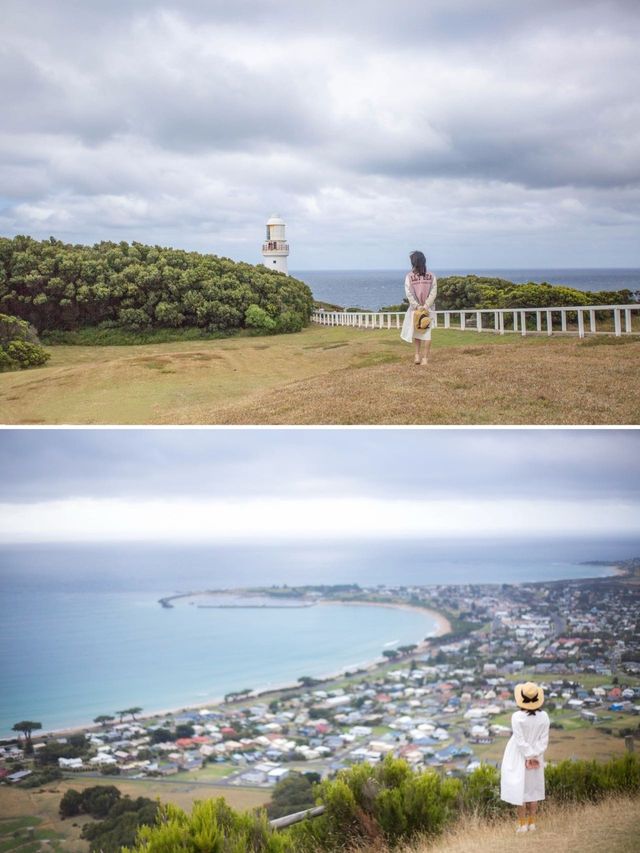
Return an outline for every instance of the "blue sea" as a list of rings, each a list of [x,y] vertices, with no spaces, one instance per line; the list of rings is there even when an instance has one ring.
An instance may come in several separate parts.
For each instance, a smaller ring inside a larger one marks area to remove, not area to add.
[[[176,592],[245,586],[358,583],[362,586],[518,582],[601,576],[610,572],[606,566],[580,565],[585,560],[613,561],[640,555],[640,538],[633,540],[450,541],[273,543],[262,546],[161,546],[136,545],[16,546],[0,548],[0,736],[8,734],[14,722],[26,718],[41,721],[45,730],[86,723],[99,714],[139,704],[147,711],[182,707],[220,697],[229,691],[291,683],[302,675],[319,676],[377,659],[385,648],[421,640],[436,628],[429,614],[381,607],[325,606],[279,609],[200,609],[178,600],[174,609],[162,609],[157,599]]]
[[[358,307],[375,310],[383,306],[399,304],[404,297],[404,280],[407,270],[347,270],[297,271],[292,270],[291,274],[307,283],[311,288],[315,299],[346,307]],[[574,268],[554,269],[433,269],[438,278],[453,275],[476,275],[502,278],[518,283],[537,282],[564,285],[581,290],[597,291],[640,290],[640,269],[635,268],[623,269],[578,269]]]

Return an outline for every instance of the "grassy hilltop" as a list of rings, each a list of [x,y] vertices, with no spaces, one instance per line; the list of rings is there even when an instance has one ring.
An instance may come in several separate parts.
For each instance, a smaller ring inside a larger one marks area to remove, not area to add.
[[[396,331],[311,326],[291,335],[174,342],[141,346],[51,346],[48,366],[0,374],[0,421],[12,424],[173,424],[416,424],[639,423],[640,397],[635,379],[640,371],[640,341],[637,337],[588,339],[542,338],[480,334],[474,331],[436,330],[428,369],[413,366],[411,347],[401,341]]]

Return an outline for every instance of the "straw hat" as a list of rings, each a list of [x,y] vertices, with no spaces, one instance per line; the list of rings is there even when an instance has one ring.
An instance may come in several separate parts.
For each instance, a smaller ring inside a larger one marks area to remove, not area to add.
[[[523,710],[537,710],[543,705],[544,699],[544,692],[541,686],[531,682],[517,684],[514,691],[515,703]]]

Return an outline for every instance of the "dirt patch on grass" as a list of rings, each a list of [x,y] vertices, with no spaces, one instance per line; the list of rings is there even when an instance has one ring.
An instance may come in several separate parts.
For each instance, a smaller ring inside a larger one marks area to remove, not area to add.
[[[426,368],[413,365],[408,358],[399,363],[395,354],[390,357],[394,363],[374,364],[385,353],[371,353],[354,360],[358,370],[344,369],[276,389],[218,411],[212,423],[305,424],[633,424],[640,422],[640,396],[637,380],[640,369],[640,346],[623,348],[615,344],[590,347],[574,340],[557,340],[533,347],[512,343],[495,346],[463,347],[434,350]]]

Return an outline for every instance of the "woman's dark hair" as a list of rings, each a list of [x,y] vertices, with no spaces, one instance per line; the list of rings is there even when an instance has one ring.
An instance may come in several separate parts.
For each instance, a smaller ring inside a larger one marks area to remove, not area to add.
[[[410,254],[410,261],[412,265],[412,269],[420,276],[422,277],[426,276],[426,259],[424,254],[420,251],[415,251]]]

